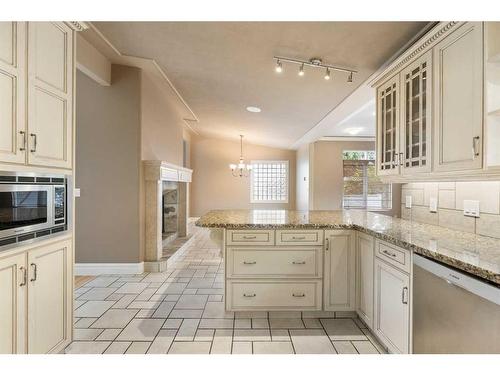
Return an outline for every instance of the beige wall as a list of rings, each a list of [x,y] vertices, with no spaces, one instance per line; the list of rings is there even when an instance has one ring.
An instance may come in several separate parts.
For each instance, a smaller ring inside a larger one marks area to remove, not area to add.
[[[287,150],[254,145],[244,144],[244,156],[247,161],[254,160],[289,160],[289,204],[250,204],[250,178],[233,177],[228,164],[237,162],[240,152],[240,146],[238,142],[224,140],[195,137],[192,142],[191,163],[194,171],[191,189],[191,215],[196,217],[214,209],[245,209],[254,208],[269,209],[274,208],[295,209],[295,176],[296,152],[292,150]]]
[[[310,209],[319,210],[336,210],[342,208],[343,176],[343,167],[342,152],[346,150],[375,150],[375,142],[345,141],[318,141],[313,144],[314,149],[311,156],[312,161],[310,165],[311,182],[310,191],[312,203]],[[399,216],[400,208],[400,185],[396,184],[393,187],[393,209],[387,213],[391,215]]]
[[[298,149],[296,153],[296,167],[297,171],[296,176],[296,210],[309,210],[309,204],[310,196],[309,192],[310,182],[310,152],[313,148],[309,144],[305,144]]]
[[[135,68],[113,65],[112,72],[112,85],[108,87],[101,86],[80,72],[77,72],[76,87],[76,187],[81,188],[81,197],[76,198],[75,238],[77,263],[136,262],[141,260],[139,241],[139,172],[140,150],[140,71]]]
[[[166,99],[167,95],[164,91],[165,87],[164,83],[154,79],[151,75],[146,72],[142,72],[141,77],[141,156],[142,160],[161,160],[181,166],[183,163],[183,146],[184,124],[180,113],[177,112],[175,106]]]

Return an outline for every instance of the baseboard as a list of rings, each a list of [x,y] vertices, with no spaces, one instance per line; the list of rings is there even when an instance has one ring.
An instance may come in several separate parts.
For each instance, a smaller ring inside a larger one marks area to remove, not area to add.
[[[144,271],[144,262],[138,263],[76,263],[74,267],[74,273],[76,276],[91,275],[116,274],[142,274]]]

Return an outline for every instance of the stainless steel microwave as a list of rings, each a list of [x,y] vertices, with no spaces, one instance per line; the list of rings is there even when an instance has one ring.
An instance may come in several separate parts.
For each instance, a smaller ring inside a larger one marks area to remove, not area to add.
[[[67,203],[66,190],[66,181],[65,177],[35,176],[0,175],[0,246],[37,238],[50,234],[66,230]]]

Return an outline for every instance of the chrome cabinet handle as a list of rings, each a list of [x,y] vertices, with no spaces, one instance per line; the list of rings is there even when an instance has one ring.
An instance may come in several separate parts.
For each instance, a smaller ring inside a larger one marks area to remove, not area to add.
[[[292,236],[292,239],[297,240],[302,240],[306,238],[305,236],[301,236],[297,237],[298,236]]]
[[[396,256],[396,254],[388,252],[387,250],[386,250],[381,251],[385,254],[395,258]]]
[[[21,286],[25,286],[27,284],[27,280],[28,276],[27,273],[27,269],[23,266],[21,266],[20,269],[23,273],[23,281],[18,285]]]
[[[402,290],[402,303],[404,304],[408,304],[408,287],[404,287]]]
[[[256,264],[256,261],[246,262],[248,261],[243,261],[243,264],[248,265],[252,265]]]
[[[256,294],[255,293],[251,294],[248,294],[244,293],[243,296],[249,298],[256,297]]]
[[[33,269],[33,278],[30,279],[31,282],[33,282],[37,280],[37,265],[33,263],[30,264],[30,265]]]
[[[480,155],[480,153],[478,149],[478,145],[480,138],[479,136],[474,136],[472,140],[472,158],[475,159],[475,157]]]
[[[399,155],[399,164],[401,167],[404,163],[403,160],[404,160],[403,156],[403,152],[400,152]]]
[[[27,141],[26,136],[26,132],[24,131],[19,131],[19,132],[23,137],[23,143],[22,147],[19,148],[20,151],[25,151],[26,149],[26,143]]]
[[[243,239],[256,239],[256,238],[255,234],[254,236],[243,236]]]
[[[399,164],[399,154],[394,151],[393,152],[393,159],[392,163],[393,167],[398,166]]]
[[[305,294],[303,293],[299,294],[295,293],[292,293],[292,296],[295,297],[299,298],[304,297],[305,297]]]
[[[307,263],[304,261],[299,262],[295,261],[293,261],[292,264],[297,265],[303,265]]]
[[[33,133],[30,133],[30,137],[34,138],[33,139],[33,148],[31,150],[32,153],[36,152],[37,146],[37,135]]]
[[[329,238],[326,238],[326,249],[324,250],[328,251],[329,249]]]

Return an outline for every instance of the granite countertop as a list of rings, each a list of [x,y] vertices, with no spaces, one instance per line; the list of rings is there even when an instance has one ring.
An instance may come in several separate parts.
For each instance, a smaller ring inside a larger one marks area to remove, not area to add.
[[[201,217],[195,224],[200,227],[234,229],[288,229],[292,228],[313,229],[355,229],[369,234],[422,255],[481,278],[500,286],[500,239],[493,238],[449,229],[433,225],[418,223],[381,214],[359,210],[317,211],[261,210],[214,210]]]

